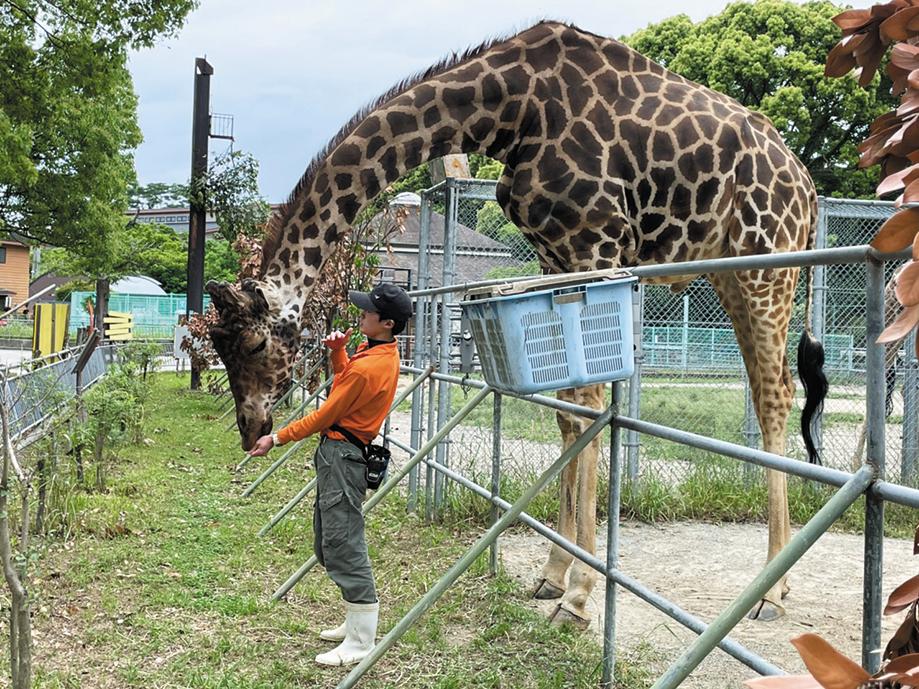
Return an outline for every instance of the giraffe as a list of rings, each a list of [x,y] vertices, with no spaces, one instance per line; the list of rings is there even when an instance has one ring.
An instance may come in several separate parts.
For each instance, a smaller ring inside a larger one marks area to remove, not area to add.
[[[309,165],[285,204],[272,216],[263,246],[261,277],[237,288],[220,283],[207,286],[221,319],[210,335],[228,371],[244,450],[271,429],[270,404],[287,384],[298,341],[300,315],[323,263],[363,207],[408,170],[445,154],[481,152],[505,164],[496,192],[499,205],[535,247],[544,272],[579,271],[740,255],[800,250],[813,246],[817,196],[807,171],[787,148],[769,121],[731,99],[674,74],[620,43],[564,23],[547,21],[447,59],[402,82],[355,115]],[[784,455],[786,423],[795,389],[784,350],[798,269],[771,269],[708,275],[731,318],[750,379],[765,450]],[[566,468],[561,478],[560,532],[589,551],[595,550],[597,440]],[[584,605],[596,579],[595,572],[554,545],[534,596],[560,599],[552,618],[585,626],[590,621]],[[769,559],[791,538],[784,474],[767,470],[769,501]],[[785,584],[781,581],[750,614],[769,620],[782,614]],[[799,344],[799,370],[822,375],[812,364],[823,351],[807,331]],[[561,398],[597,408],[603,403],[602,385],[559,392]],[[566,448],[585,426],[585,420],[561,414],[557,417]],[[805,382],[812,413],[822,386]],[[691,279],[670,280],[679,289]],[[807,439],[810,417],[801,422]]]

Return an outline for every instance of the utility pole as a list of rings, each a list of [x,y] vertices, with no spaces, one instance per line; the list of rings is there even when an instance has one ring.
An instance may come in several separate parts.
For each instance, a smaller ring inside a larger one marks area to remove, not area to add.
[[[209,95],[210,85],[210,77],[213,73],[213,68],[204,57],[195,59],[194,99],[192,133],[191,189],[187,275],[187,294],[186,317],[190,318],[194,313],[203,314],[203,293],[206,214],[206,201],[201,194],[195,192],[203,189],[203,180],[206,174],[208,165],[208,139],[210,131]],[[191,389],[196,390],[200,388],[201,371],[192,363],[191,374]]]

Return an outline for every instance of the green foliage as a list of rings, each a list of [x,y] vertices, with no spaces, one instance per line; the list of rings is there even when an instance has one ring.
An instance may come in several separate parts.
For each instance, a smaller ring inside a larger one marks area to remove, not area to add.
[[[131,184],[129,190],[129,204],[132,209],[151,209],[167,207],[186,207],[189,203],[189,189],[187,184],[174,184],[157,182],[145,185]]]
[[[269,214],[269,205],[259,194],[257,181],[259,165],[254,157],[242,151],[230,151],[216,157],[209,167],[200,187],[192,190],[191,198],[213,212],[220,229],[221,237],[232,243],[240,234],[252,237],[260,236]]]
[[[175,33],[194,4],[193,0],[168,0],[154,5],[138,0],[62,0],[56,3],[21,0],[0,5],[0,83],[4,84],[0,98],[0,236],[14,231],[48,244],[64,246],[83,259],[86,273],[105,275],[113,258],[113,238],[123,226],[123,214],[127,205],[127,187],[134,177],[131,151],[142,140],[136,119],[136,98],[127,64],[127,49],[150,46],[159,35]]]
[[[831,19],[843,9],[824,0],[799,4],[783,0],[730,3],[722,12],[695,25],[685,14],[670,18],[623,39],[628,45],[677,73],[730,96],[771,118],[790,148],[809,169],[820,194],[845,197],[872,197],[877,180],[877,170],[857,170],[857,144],[866,137],[873,118],[894,107],[889,80],[876,77],[868,89],[860,89],[854,79],[827,79],[823,75],[826,56],[841,34]]]

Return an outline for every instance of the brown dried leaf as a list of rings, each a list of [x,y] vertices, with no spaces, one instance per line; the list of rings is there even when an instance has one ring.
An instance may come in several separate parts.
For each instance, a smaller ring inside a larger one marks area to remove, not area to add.
[[[875,38],[874,40],[865,40],[855,53],[856,59],[862,70],[858,78],[858,82],[860,86],[865,87],[870,84],[888,47],[879,40]]]
[[[842,77],[849,73],[857,64],[853,51],[855,46],[844,44],[845,38],[832,48],[827,57],[824,73],[826,77]]]
[[[901,117],[908,115],[919,109],[919,92],[914,91],[910,91],[903,95],[900,106],[896,109],[896,116]]]
[[[903,610],[911,606],[919,597],[919,574],[904,582],[893,591],[888,598],[887,604],[883,612],[884,615],[894,614]]]
[[[822,685],[814,679],[811,675],[793,676],[782,675],[784,676],[773,676],[756,678],[744,681],[744,685],[750,689],[824,689]]]
[[[899,251],[911,245],[913,239],[919,230],[919,209],[914,208],[900,210],[885,221],[871,242],[871,246],[882,253],[891,253]]]
[[[916,608],[912,606],[903,621],[886,646],[883,656],[883,660],[889,660],[910,654],[919,653],[919,630],[915,616]]]
[[[912,181],[919,172],[919,164],[916,164],[899,171],[886,177],[881,181],[876,190],[876,195],[880,197],[893,192],[899,191]]]
[[[914,671],[919,670],[919,654],[915,653],[911,653],[896,658],[890,661],[883,669],[883,673],[899,673],[914,674]]]
[[[898,274],[895,292],[898,301],[903,305],[908,307],[919,304],[919,262],[909,261]]]
[[[914,533],[914,543],[913,554],[915,555],[919,554],[919,526],[918,524],[916,530]]]
[[[870,675],[860,666],[837,651],[827,642],[815,634],[808,633],[792,639],[792,643],[798,651],[805,665],[812,675],[824,689],[856,689],[864,682],[870,679]]]
[[[898,206],[903,203],[913,203],[919,200],[919,180],[914,178],[908,181],[907,185],[901,197],[897,201]]]
[[[907,336],[912,329],[919,323],[919,305],[912,305],[904,308],[899,317],[881,333],[877,340],[878,343],[895,342]]]
[[[852,9],[841,13],[835,16],[832,21],[838,25],[844,32],[852,32],[865,26],[871,22],[871,16],[869,10],[863,9]]]
[[[894,13],[882,22],[879,28],[880,34],[883,40],[888,43],[895,41],[906,41],[911,35],[909,28],[909,23],[919,15],[919,7],[908,7]]]

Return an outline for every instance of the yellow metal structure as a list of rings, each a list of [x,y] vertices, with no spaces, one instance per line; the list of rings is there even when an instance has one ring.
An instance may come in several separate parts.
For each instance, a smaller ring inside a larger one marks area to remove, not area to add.
[[[104,334],[109,340],[120,341],[130,340],[134,337],[132,333],[133,327],[133,314],[125,312],[109,312],[104,319]]]
[[[34,313],[32,347],[34,357],[46,356],[61,351],[64,347],[68,329],[69,317],[69,304],[37,304]]]

